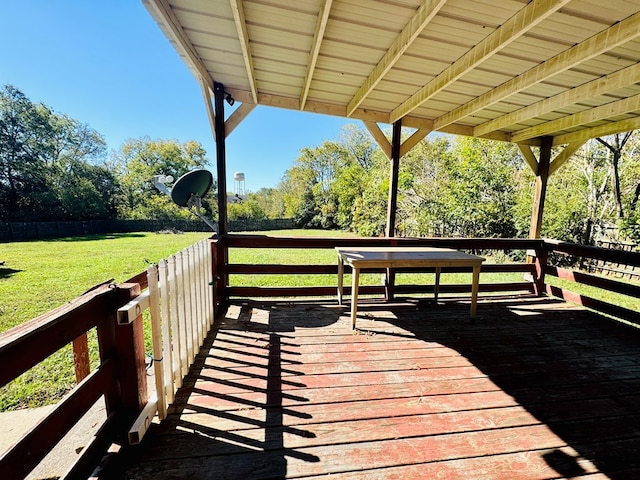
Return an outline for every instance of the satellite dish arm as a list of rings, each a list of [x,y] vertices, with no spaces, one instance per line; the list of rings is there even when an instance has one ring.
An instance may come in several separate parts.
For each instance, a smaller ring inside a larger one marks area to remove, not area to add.
[[[154,175],[152,178],[152,182],[156,189],[170,197],[171,197],[171,191],[166,187],[165,183],[173,181],[173,177],[169,176],[161,175]]]
[[[187,206],[189,209],[191,211],[209,226],[214,232],[218,233],[218,229],[217,225],[210,221],[208,218],[201,214],[200,210],[202,206],[201,199],[197,194],[192,193],[187,203]]]

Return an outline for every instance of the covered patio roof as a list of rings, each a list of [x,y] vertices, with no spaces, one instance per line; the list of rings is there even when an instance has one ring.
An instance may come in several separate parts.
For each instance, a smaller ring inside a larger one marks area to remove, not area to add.
[[[640,128],[640,5],[637,1],[565,0],[295,0],[237,0],[221,1],[179,0],[142,0],[195,76],[211,89],[216,81],[242,105],[237,121],[256,104],[360,119],[370,124],[396,122],[428,132],[435,131],[508,141],[526,145],[539,145],[542,137],[553,137],[552,145],[579,144],[590,138]]]

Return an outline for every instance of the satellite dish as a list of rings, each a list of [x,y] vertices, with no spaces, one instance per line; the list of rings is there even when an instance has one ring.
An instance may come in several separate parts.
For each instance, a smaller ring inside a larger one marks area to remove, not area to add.
[[[170,190],[165,184],[173,182],[173,177],[162,175],[155,175],[152,179],[154,186],[160,191],[168,195],[175,204],[187,208],[209,226],[217,233],[218,229],[216,224],[207,218],[201,213],[202,203],[201,199],[211,188],[213,184],[213,176],[208,170],[201,169],[191,171],[178,178]]]
[[[194,170],[183,175],[176,181],[171,190],[171,199],[178,205],[184,207],[189,207],[193,202],[194,195],[200,199],[207,194],[213,184],[213,175],[207,170]]]

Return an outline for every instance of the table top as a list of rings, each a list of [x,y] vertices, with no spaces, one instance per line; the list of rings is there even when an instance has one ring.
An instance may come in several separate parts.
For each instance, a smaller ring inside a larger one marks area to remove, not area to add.
[[[486,259],[475,255],[465,253],[454,249],[429,247],[336,247],[336,251],[343,261],[352,266],[361,267],[383,266],[387,267],[418,266],[434,266],[479,265]]]

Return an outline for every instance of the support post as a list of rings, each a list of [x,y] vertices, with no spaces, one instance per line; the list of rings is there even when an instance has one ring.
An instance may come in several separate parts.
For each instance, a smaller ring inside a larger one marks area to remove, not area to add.
[[[214,280],[213,291],[214,313],[214,319],[217,319],[226,310],[228,301],[227,294],[228,279],[227,266],[227,254],[228,250],[225,237],[221,237],[211,243],[212,253],[212,275]]]
[[[389,193],[387,217],[386,234],[387,237],[395,237],[395,227],[397,204],[397,195],[400,157],[401,125],[401,119],[393,123],[391,154],[391,163],[389,187]]]
[[[540,297],[544,295],[546,291],[545,282],[545,275],[547,264],[548,257],[548,253],[544,245],[540,249],[536,249],[535,268],[536,276],[534,280],[534,290],[536,295]]]
[[[391,163],[389,187],[389,195],[387,216],[386,237],[394,237],[396,232],[395,224],[396,220],[398,184],[400,157],[401,143],[401,118],[393,123],[391,150]],[[394,297],[395,273],[394,269],[387,269],[385,279],[385,296],[387,301],[391,301]]]
[[[529,238],[540,238],[546,192],[549,174],[549,169],[551,157],[552,137],[543,137],[541,142],[539,159],[536,177],[535,193],[530,230]]]
[[[124,325],[118,325],[117,310],[140,294],[140,285],[136,283],[124,283],[117,286],[108,307],[107,318],[97,326],[101,362],[105,362],[109,360],[116,361],[116,381],[110,384],[105,395],[107,414],[117,416],[117,432],[122,435],[121,441],[125,442],[127,432],[132,423],[147,403],[147,382],[142,315],[138,316],[134,321]]]
[[[216,149],[218,192],[218,222],[219,234],[222,236],[228,233],[227,209],[226,164],[226,138],[224,114],[224,87],[221,83],[215,82],[214,87],[215,122],[214,124]]]

